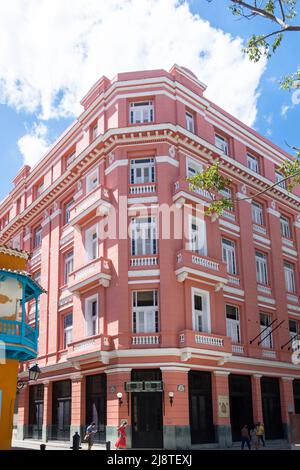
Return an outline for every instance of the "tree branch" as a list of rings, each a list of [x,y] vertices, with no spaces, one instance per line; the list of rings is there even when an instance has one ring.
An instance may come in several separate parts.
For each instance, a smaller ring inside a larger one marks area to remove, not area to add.
[[[278,0],[278,1],[280,8],[282,16],[282,20],[285,22],[286,21],[284,9],[282,4],[282,0]]]
[[[300,30],[300,26],[292,27],[287,24],[285,20],[279,18],[273,14],[272,14],[268,12],[264,9],[256,6],[256,2],[255,5],[249,4],[249,3],[242,0],[231,0],[231,2],[242,7],[247,9],[265,18],[277,23],[278,24],[285,30],[295,31],[299,31]],[[283,9],[283,14],[285,19],[284,11]],[[292,28],[294,29],[289,29]]]

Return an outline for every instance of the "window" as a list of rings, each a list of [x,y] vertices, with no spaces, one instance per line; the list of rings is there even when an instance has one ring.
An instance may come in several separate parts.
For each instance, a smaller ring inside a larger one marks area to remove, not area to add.
[[[215,143],[216,147],[222,151],[227,155],[229,154],[229,147],[228,140],[221,136],[216,134],[215,137]]]
[[[94,226],[87,230],[86,229],[85,242],[85,247],[87,255],[87,259],[90,260],[94,260],[98,258],[98,231],[97,226]]]
[[[257,173],[260,173],[259,163],[259,159],[256,157],[250,154],[247,154],[247,165],[249,169]]]
[[[39,271],[35,272],[32,276],[33,280],[39,284],[41,283],[41,271]]]
[[[68,224],[70,222],[71,208],[74,202],[74,201],[72,198],[71,200],[67,202],[64,206],[64,224]]]
[[[230,305],[226,305],[226,326],[227,336],[231,337],[233,343],[240,343],[241,341],[240,329],[239,310],[237,306]]]
[[[33,247],[35,249],[39,248],[41,246],[42,242],[42,228],[43,227],[39,226],[38,227],[34,229]]]
[[[87,299],[86,298],[85,311],[86,333],[87,336],[93,336],[97,334],[98,334],[98,296],[94,296]]]
[[[295,293],[296,292],[295,277],[295,272],[294,267],[291,263],[287,262],[284,262],[284,267],[285,283],[287,291],[291,293]]]
[[[232,201],[233,201],[233,196],[233,192],[231,188],[230,188],[227,187],[221,190],[220,191],[220,192],[224,198],[228,199]],[[229,208],[226,208],[226,211],[230,211],[233,212],[234,210],[234,202],[233,202],[233,206]]]
[[[188,248],[189,250],[202,255],[206,255],[207,250],[206,247],[206,225],[204,220],[189,215],[189,237]]]
[[[195,130],[194,115],[189,112],[186,112],[185,116],[186,118],[186,129],[194,134]]]
[[[98,169],[95,169],[87,175],[86,180],[86,192],[88,193],[90,192],[97,187],[99,182],[98,173]]]
[[[151,290],[149,291],[133,291],[133,311],[132,323],[133,333],[154,333],[159,331],[158,312],[158,290]]]
[[[256,261],[256,266],[257,282],[261,284],[267,285],[268,283],[268,276],[267,261],[267,257],[264,253],[258,252],[256,251],[255,255]]]
[[[44,182],[41,182],[37,185],[36,190],[36,196],[37,198],[43,193],[44,189]]]
[[[66,159],[66,165],[67,167],[75,160],[76,156],[76,151],[72,152]]]
[[[72,341],[73,320],[73,316],[72,313],[65,315],[63,321],[63,329],[64,333],[63,340],[63,347],[65,350]]]
[[[202,173],[203,169],[203,167],[201,163],[191,159],[187,159],[187,177],[190,178],[194,176],[199,173]]]
[[[132,235],[131,242],[131,252],[132,256],[151,255],[157,254],[157,246],[156,223],[156,217],[140,217],[132,219],[131,226],[131,231]]]
[[[21,242],[20,235],[16,237],[12,240],[12,244],[11,245],[13,249],[15,249],[20,250],[21,248]]]
[[[280,219],[281,233],[282,237],[291,239],[292,237],[291,233],[290,220],[286,217],[282,215],[281,214]]]
[[[73,251],[71,251],[64,256],[64,284],[67,285],[69,281],[69,276],[70,274],[73,270],[73,266],[74,256]]]
[[[299,338],[298,336],[300,328],[299,327],[299,322],[295,320],[291,319],[289,321],[289,329],[290,339],[294,341],[291,342],[291,346],[292,350],[298,349],[297,348],[295,342],[300,339]]]
[[[155,183],[155,162],[154,158],[144,158],[142,159],[137,159],[131,160],[130,165],[130,183],[133,184]]]
[[[278,186],[284,189],[286,189],[286,180],[283,181],[284,177],[285,178],[283,174],[281,172],[277,171],[275,171],[275,182],[278,183]]]
[[[253,201],[252,204],[252,218],[253,222],[260,225],[264,225],[264,219],[263,208],[262,204]]]
[[[227,272],[231,274],[237,274],[236,263],[236,257],[235,242],[232,241],[224,238],[222,238],[222,259],[227,265]]]
[[[209,296],[208,292],[201,291],[197,289],[192,289],[192,297],[193,319],[193,327],[194,331],[205,332],[210,332],[210,325]]]
[[[271,326],[272,320],[270,315],[265,313],[260,313],[260,325],[261,337],[260,335],[261,346],[264,348],[272,348],[273,346],[272,336],[271,332],[272,328]]]
[[[144,123],[153,122],[154,118],[154,109],[153,102],[151,101],[146,101],[142,102],[134,102],[130,104],[130,122],[131,124],[140,123]]]
[[[98,134],[98,126],[96,123],[92,128],[92,140],[95,140],[97,138]]]

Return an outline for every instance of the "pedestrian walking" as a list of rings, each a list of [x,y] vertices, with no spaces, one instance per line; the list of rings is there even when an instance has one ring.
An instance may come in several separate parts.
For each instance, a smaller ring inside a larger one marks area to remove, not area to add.
[[[118,436],[119,436],[115,444],[115,448],[118,450],[126,449],[126,430],[127,422],[126,420],[122,420],[120,425],[118,429]]]
[[[259,439],[257,435],[257,426],[254,426],[250,431],[250,439],[251,449],[254,450],[258,450],[259,448]]]
[[[85,442],[89,445],[88,446],[87,450],[91,450],[94,442],[94,435],[97,431],[96,423],[94,422],[93,422],[87,427],[86,432],[83,443],[84,442]]]
[[[248,449],[251,450],[250,441],[250,439],[248,427],[247,425],[244,425],[241,431],[241,450],[244,450],[245,444],[247,444]]]
[[[258,441],[262,443],[263,447],[267,446],[265,444],[264,434],[265,434],[264,424],[260,422],[259,422],[257,426],[257,429],[256,434],[258,438]]]

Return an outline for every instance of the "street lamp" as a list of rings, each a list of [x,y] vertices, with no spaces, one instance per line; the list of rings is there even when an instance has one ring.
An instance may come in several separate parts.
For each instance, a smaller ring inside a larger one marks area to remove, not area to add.
[[[39,368],[38,364],[35,364],[28,369],[28,379],[23,380],[19,380],[17,383],[17,387],[18,389],[22,389],[29,381],[35,381],[38,379],[41,372],[40,368]]]
[[[123,403],[122,399],[123,395],[122,392],[118,392],[117,395],[118,400],[119,404],[120,407]]]

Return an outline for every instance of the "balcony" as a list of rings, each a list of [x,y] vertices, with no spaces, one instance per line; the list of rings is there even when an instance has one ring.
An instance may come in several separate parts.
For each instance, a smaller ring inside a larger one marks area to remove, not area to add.
[[[232,355],[232,349],[231,338],[227,336],[222,335],[203,332],[199,332],[190,330],[185,330],[179,333],[179,348],[185,348],[194,350],[196,349],[201,350],[201,354],[212,356],[216,356],[217,359],[228,356]],[[192,353],[196,351],[185,351]]]
[[[151,195],[156,194],[156,184],[154,183],[146,183],[142,184],[133,184],[129,186],[129,196]]]
[[[151,268],[159,265],[159,260],[158,255],[146,255],[144,256],[135,256],[130,258],[130,268],[139,269]]]
[[[37,353],[37,346],[38,330],[23,322],[14,320],[0,319],[0,343],[4,341],[5,356],[11,359],[16,359],[22,361],[26,361],[35,358]]]
[[[110,260],[104,258],[100,258],[92,261],[80,268],[70,273],[69,280],[68,289],[71,293],[75,293],[79,294],[82,290],[95,285],[100,285],[104,287],[108,287],[110,283],[111,277],[111,271]]]
[[[105,352],[110,351],[112,348],[111,336],[101,334],[96,336],[80,338],[82,339],[73,341],[68,345],[67,356],[67,360],[71,362],[77,362],[77,361],[90,359],[91,360],[97,360],[106,363]]]
[[[150,346],[154,346],[158,347],[160,343],[160,335],[156,333],[138,333],[131,336],[131,346],[135,348],[139,346],[145,346],[149,347]]]
[[[175,273],[176,273],[178,282],[182,282],[186,280],[189,276],[203,278],[213,280],[216,284],[219,283],[223,284],[227,283],[228,279],[226,268],[226,264],[222,262],[206,256],[200,255],[196,253],[190,251],[184,250],[180,250],[177,254]]]
[[[198,203],[202,202],[208,204],[212,199],[208,191],[197,188],[192,189],[192,185],[184,178],[180,178],[175,181],[173,188],[173,202],[184,202],[185,200],[192,201]]]
[[[100,214],[105,214],[109,210],[111,206],[110,199],[110,192],[108,189],[101,186],[99,186],[92,191],[76,201],[73,205],[70,211],[70,225],[79,225],[83,223],[89,219],[93,215]]]

